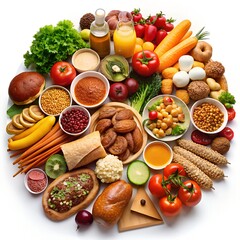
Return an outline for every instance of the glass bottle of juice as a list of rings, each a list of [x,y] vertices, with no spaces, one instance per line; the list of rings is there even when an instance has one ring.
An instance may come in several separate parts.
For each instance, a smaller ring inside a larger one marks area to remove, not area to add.
[[[105,10],[100,8],[95,11],[95,21],[93,21],[90,27],[90,48],[94,50],[99,54],[100,58],[104,58],[105,56],[110,54],[110,33],[108,24],[105,20]]]
[[[127,16],[126,12],[121,12],[119,15],[119,22],[118,22],[116,30],[114,32],[113,36],[114,48],[115,54],[120,55],[126,58],[130,58],[133,56],[136,42],[136,33],[134,28],[134,24],[132,20],[133,19],[125,16]],[[123,16],[125,17],[121,17],[121,15]]]

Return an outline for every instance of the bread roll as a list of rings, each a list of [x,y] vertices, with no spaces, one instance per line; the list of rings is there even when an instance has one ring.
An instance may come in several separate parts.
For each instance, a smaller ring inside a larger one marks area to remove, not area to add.
[[[42,199],[42,204],[45,215],[50,219],[54,221],[60,221],[65,219],[88,207],[90,203],[94,200],[99,190],[99,183],[97,178],[93,170],[86,168],[84,169],[80,169],[70,172],[68,172],[55,179],[47,188],[44,193]],[[66,184],[67,181],[70,184]]]
[[[31,103],[38,98],[45,86],[45,79],[40,73],[36,72],[22,72],[14,77],[11,81],[8,89],[8,93],[10,98],[15,104],[20,105],[25,105]]]
[[[115,225],[119,220],[124,210],[128,204],[131,198],[132,194],[132,186],[125,181],[123,180],[119,180],[113,183],[112,183],[103,190],[103,191],[98,197],[94,203],[92,213],[95,220],[97,222],[105,227],[111,227]]]

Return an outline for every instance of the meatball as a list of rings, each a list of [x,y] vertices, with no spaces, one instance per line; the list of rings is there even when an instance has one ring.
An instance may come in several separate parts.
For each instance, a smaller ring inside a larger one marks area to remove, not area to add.
[[[218,137],[214,138],[214,139],[211,144],[211,148],[216,151],[220,153],[220,154],[224,154],[228,152],[230,148],[230,141],[225,137]]]
[[[212,62],[208,62],[205,67],[205,71],[207,76],[212,78],[214,79],[218,79],[222,77],[225,71],[225,69],[221,62],[215,61],[210,61]]]
[[[198,100],[208,97],[209,93],[210,93],[210,89],[207,83],[203,81],[199,80],[195,81],[192,81],[188,86],[187,90],[191,99],[195,101]]]

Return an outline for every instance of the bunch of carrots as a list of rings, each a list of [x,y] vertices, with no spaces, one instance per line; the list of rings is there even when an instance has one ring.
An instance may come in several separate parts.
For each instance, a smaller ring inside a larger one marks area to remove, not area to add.
[[[209,34],[207,31],[203,32],[204,28],[204,26],[195,36],[191,36],[192,33],[193,32],[189,30],[191,26],[191,24],[190,20],[186,19],[181,22],[172,30],[170,32],[160,43],[155,49],[154,51],[158,56],[160,61],[159,72],[161,72],[166,68],[174,65],[182,55],[186,54],[196,46],[199,40],[204,40]]]
[[[58,122],[57,122],[49,132],[42,138],[37,142],[28,148],[14,151],[13,152],[10,156],[11,158],[14,157],[19,156],[14,160],[13,165],[18,164],[18,166],[19,170],[13,175],[14,177],[20,173],[25,173],[32,168],[42,166],[47,160],[50,156],[57,153],[61,151],[61,150],[60,146],[65,143],[69,142],[75,139],[76,139],[76,137],[68,135],[62,131]]]

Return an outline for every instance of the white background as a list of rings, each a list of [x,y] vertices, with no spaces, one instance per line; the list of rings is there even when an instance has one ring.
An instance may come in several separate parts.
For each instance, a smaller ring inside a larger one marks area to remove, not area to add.
[[[59,20],[67,19],[72,20],[77,28],[81,16],[85,13],[94,11],[101,6],[107,12],[113,9],[117,9],[130,11],[139,7],[145,16],[162,11],[166,14],[167,18],[173,17],[178,22],[184,19],[190,19],[192,23],[192,29],[195,33],[204,26],[211,33],[209,41],[213,47],[213,59],[222,62],[226,70],[225,75],[229,85],[229,90],[235,95],[238,102],[240,101],[237,89],[240,75],[239,20],[239,12],[236,5],[237,1],[230,0],[226,1],[215,1],[203,0],[199,1],[183,0],[154,1],[134,0],[102,1],[88,0],[67,0],[30,1],[24,0],[15,1],[7,0],[1,7],[1,30],[0,57],[1,121],[1,141],[0,178],[1,185],[0,196],[0,206],[1,224],[0,239],[11,239],[18,238],[27,240],[49,239],[53,240],[80,239],[133,239],[144,239],[148,238],[155,239],[179,240],[186,239],[225,239],[238,234],[240,210],[239,202],[240,196],[240,176],[239,171],[240,167],[239,152],[237,145],[239,138],[237,131],[237,123],[239,119],[239,103],[236,103],[237,117],[229,126],[235,130],[235,137],[231,145],[231,151],[226,155],[231,163],[224,170],[228,177],[223,181],[214,183],[215,191],[203,191],[203,199],[198,206],[190,210],[184,210],[180,216],[171,220],[165,219],[165,224],[147,228],[120,233],[119,234],[116,227],[109,230],[101,229],[95,222],[91,227],[77,232],[74,217],[58,223],[52,222],[44,216],[41,206],[41,196],[33,196],[27,192],[23,185],[23,176],[12,177],[16,170],[7,154],[7,138],[5,127],[8,120],[6,114],[8,102],[8,86],[11,79],[19,72],[23,70],[23,54],[29,49],[34,35],[40,27],[50,24],[55,25]]]

